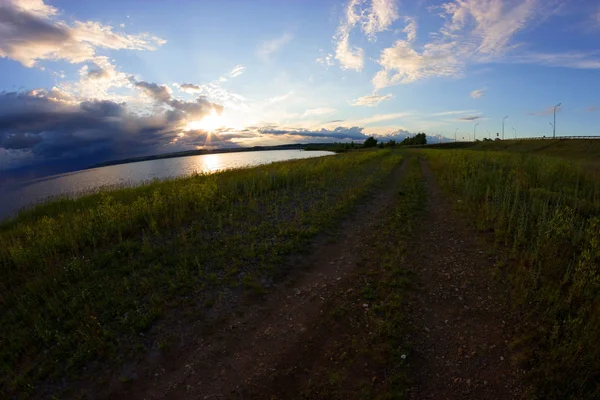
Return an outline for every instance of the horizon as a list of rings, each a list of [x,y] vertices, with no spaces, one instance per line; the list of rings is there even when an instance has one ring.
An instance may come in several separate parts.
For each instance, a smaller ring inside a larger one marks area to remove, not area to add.
[[[94,2],[23,0],[0,0],[0,156],[0,171],[49,172],[61,173],[112,160],[201,149],[264,146],[312,142],[361,141],[372,135],[381,140],[398,140],[421,131],[431,137],[464,140],[502,135],[502,119],[505,115],[505,138],[552,136],[556,109],[556,136],[595,136],[600,117],[598,109],[600,5],[592,1],[578,1],[575,5],[552,1],[473,0],[416,2],[377,0],[282,2],[271,1],[211,3],[179,2],[177,7],[131,0]]]

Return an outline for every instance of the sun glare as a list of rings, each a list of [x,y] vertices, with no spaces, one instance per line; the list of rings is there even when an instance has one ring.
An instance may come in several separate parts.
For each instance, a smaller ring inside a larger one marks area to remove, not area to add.
[[[214,109],[211,113],[200,120],[192,121],[189,122],[186,127],[187,130],[195,130],[212,131],[224,125],[224,121],[222,116],[219,116]]]

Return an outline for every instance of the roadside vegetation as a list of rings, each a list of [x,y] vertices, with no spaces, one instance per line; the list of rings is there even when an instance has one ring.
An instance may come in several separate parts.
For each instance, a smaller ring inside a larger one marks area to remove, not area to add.
[[[118,365],[135,356],[168,345],[170,312],[177,309],[176,317],[199,320],[225,296],[255,296],[266,292],[274,280],[286,273],[281,267],[284,256],[305,250],[310,240],[340,219],[382,179],[398,166],[401,156],[389,150],[346,153],[333,157],[282,162],[259,167],[150,183],[141,187],[99,192],[76,200],[64,199],[35,207],[0,225],[0,389],[0,397],[9,397],[14,394],[39,392],[39,382],[57,382],[100,371],[105,364]]]
[[[439,182],[449,192],[458,208],[472,215],[480,231],[492,232],[500,255],[504,255],[503,263],[497,271],[499,279],[508,280],[514,289],[511,296],[514,307],[522,314],[522,333],[512,345],[517,355],[513,363],[528,371],[537,399],[585,399],[600,398],[600,348],[598,344],[600,333],[600,175],[578,163],[558,158],[527,154],[462,150],[423,150]]]

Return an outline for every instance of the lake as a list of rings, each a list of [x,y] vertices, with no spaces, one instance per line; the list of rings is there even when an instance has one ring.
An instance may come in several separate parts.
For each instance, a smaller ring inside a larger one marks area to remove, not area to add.
[[[99,189],[103,187],[119,185],[138,185],[148,180],[169,178],[190,175],[196,172],[212,172],[220,170],[254,166],[279,161],[318,157],[335,154],[327,151],[277,150],[261,151],[213,154],[202,155],[152,160],[109,166],[78,171],[51,176],[14,184],[0,186],[0,192],[2,196],[0,204],[0,220],[10,216],[22,208],[39,202],[51,197],[66,195],[73,196]]]

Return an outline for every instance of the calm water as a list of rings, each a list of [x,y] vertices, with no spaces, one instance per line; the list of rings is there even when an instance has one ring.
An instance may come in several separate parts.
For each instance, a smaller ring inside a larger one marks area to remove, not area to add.
[[[150,180],[189,175],[195,172],[212,172],[220,170],[252,166],[286,160],[319,157],[334,154],[326,151],[276,150],[249,152],[214,154],[153,160],[103,167],[57,175],[6,186],[0,186],[1,199],[0,204],[0,220],[9,216],[24,207],[54,196],[65,195],[75,196],[81,193],[99,189],[106,186],[123,185],[135,185]]]

